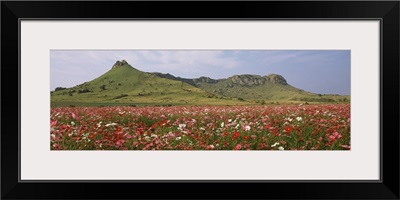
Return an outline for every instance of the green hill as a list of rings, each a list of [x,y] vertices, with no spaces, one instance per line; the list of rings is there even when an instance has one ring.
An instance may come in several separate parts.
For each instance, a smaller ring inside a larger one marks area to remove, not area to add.
[[[242,99],[255,102],[272,102],[276,101],[283,102],[343,102],[350,101],[350,96],[332,95],[333,94],[325,95],[312,93],[299,89],[288,84],[283,76],[275,74],[270,74],[266,76],[254,75],[247,74],[241,75],[237,75],[224,79],[212,79],[208,77],[203,77],[191,79],[176,77],[170,74],[153,73],[154,75],[172,80],[178,80],[199,88],[209,93],[226,97]]]
[[[212,94],[184,82],[165,78],[158,77],[151,73],[143,72],[136,69],[124,61],[117,61],[109,71],[94,80],[69,88],[57,88],[51,94],[51,106],[55,107],[60,106],[90,106],[113,105],[203,105],[207,104],[214,105],[242,105],[247,103],[236,99],[226,98],[216,94]]]
[[[277,103],[303,103],[350,102],[350,96],[330,95],[324,95],[311,93],[294,87],[288,84],[284,77],[276,74],[271,74],[267,76],[251,75],[247,74],[241,75],[237,75],[224,79],[212,79],[208,77],[203,77],[191,79],[176,77],[170,74],[164,74],[156,72],[151,73],[138,70],[131,66],[124,60],[115,63],[110,70],[94,80],[69,88],[65,88],[59,87],[51,92],[51,107],[68,106],[96,106],[119,105],[200,105],[247,105]]]

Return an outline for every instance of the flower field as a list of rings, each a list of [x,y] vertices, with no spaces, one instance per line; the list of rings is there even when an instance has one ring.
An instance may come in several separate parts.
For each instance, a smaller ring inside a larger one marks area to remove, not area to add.
[[[350,150],[350,104],[330,104],[326,105],[298,105],[276,106],[205,106],[137,107],[83,107],[51,108],[50,121],[50,150],[279,150]]]

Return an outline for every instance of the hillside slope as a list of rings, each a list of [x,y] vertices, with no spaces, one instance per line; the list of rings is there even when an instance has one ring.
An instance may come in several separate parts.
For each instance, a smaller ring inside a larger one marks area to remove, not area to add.
[[[318,103],[333,102],[350,102],[350,96],[314,94],[292,86],[288,84],[284,77],[276,74],[272,74],[265,76],[245,74],[241,75],[235,75],[225,79],[212,79],[204,76],[192,79],[176,77],[170,74],[164,74],[156,72],[151,73],[138,70],[131,66],[124,60],[115,63],[110,70],[94,80],[69,88],[56,88],[56,90],[51,92],[51,107],[66,106],[88,106],[111,105],[249,105],[282,102],[283,103],[297,103],[314,102]]]
[[[271,74],[264,76],[247,74],[239,75],[235,75],[225,79],[213,79],[203,76],[199,78],[190,79],[177,77],[170,74],[152,73],[156,76],[173,80],[178,80],[213,94],[229,98],[233,98],[242,99],[255,102],[273,101],[296,102],[345,102],[345,98],[349,100],[350,96],[332,95],[324,95],[312,93],[289,85],[283,76],[275,74]]]
[[[158,77],[151,73],[143,72],[136,69],[124,61],[117,61],[109,71],[97,78],[91,81],[70,88],[60,89],[51,93],[51,100],[52,106],[87,105],[116,105],[120,104],[125,105],[184,105],[189,104],[193,105],[200,104],[207,104],[216,105],[214,104],[229,105],[244,104],[244,102],[233,99],[223,97],[219,95],[209,93],[201,89],[180,81]]]

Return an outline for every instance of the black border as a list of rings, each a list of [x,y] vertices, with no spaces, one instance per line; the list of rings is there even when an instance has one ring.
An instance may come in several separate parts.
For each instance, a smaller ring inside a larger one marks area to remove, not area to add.
[[[399,199],[399,14],[400,3],[396,1],[355,1],[351,2],[335,1],[286,1],[282,2],[268,1],[243,2],[239,1],[211,2],[207,1],[199,2],[168,2],[162,1],[158,2],[118,1],[120,2],[92,1],[85,2],[71,1],[54,2],[50,1],[1,1],[1,8],[1,100],[2,113],[1,118],[1,199],[98,199],[111,198],[115,199],[128,198],[142,199],[167,198],[173,199],[190,198],[200,199],[205,198],[247,199],[251,198],[272,199],[391,199]],[[322,19],[334,19],[338,20],[357,19],[381,19],[381,82],[381,126],[383,155],[381,159],[383,177],[381,182],[348,182],[344,183],[332,182],[327,183],[305,182],[276,182],[272,183],[250,182],[176,182],[104,183],[84,182],[36,183],[18,182],[19,145],[18,141],[20,104],[19,50],[19,19],[25,19],[132,19],[217,20],[222,19],[226,20],[305,19],[317,20]],[[17,81],[16,74],[18,74],[18,84],[12,84]]]

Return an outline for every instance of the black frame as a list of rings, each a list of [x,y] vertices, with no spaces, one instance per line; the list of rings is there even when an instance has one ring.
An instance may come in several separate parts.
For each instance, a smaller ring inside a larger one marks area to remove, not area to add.
[[[399,199],[399,65],[399,15],[400,3],[396,1],[360,1],[348,2],[340,1],[336,2],[328,1],[285,1],[281,2],[269,1],[239,2],[240,1],[202,2],[152,2],[122,1],[118,2],[94,1],[81,2],[75,1],[68,2],[34,1],[1,1],[1,42],[2,46],[1,57],[2,87],[1,144],[1,199],[101,199],[108,198],[119,199],[124,198],[155,199],[167,198],[171,199],[188,198],[211,198],[246,199],[250,198],[275,199],[378,199]],[[360,181],[356,182],[288,182],[284,181],[268,182],[221,182],[201,181],[171,182],[167,181],[159,182],[90,182],[66,181],[57,183],[19,182],[19,145],[18,134],[19,130],[20,100],[19,75],[19,25],[20,19],[57,19],[162,19],[201,19],[205,20],[226,19],[242,19],[247,20],[260,19],[334,19],[338,20],[357,19],[381,19],[381,134],[385,136],[381,138],[382,149],[381,164],[382,181],[376,182]],[[222,186],[229,187],[230,191],[222,190]]]

